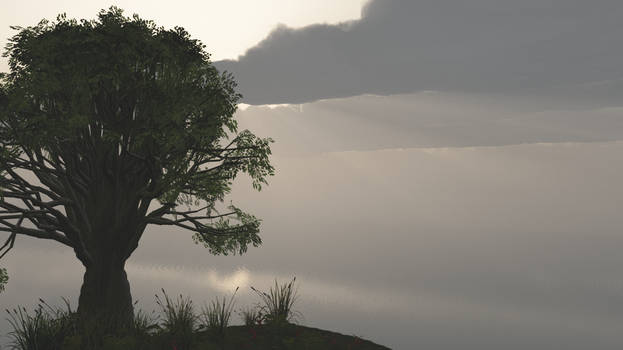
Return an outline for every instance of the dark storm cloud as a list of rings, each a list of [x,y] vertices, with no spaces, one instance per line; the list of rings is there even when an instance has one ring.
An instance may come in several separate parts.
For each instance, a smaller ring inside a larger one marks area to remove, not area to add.
[[[468,0],[373,0],[364,7],[361,20],[337,25],[318,24],[299,29],[278,27],[264,40],[236,60],[215,62],[218,68],[233,72],[240,84],[240,89],[249,104],[300,103],[325,98],[353,96],[365,93],[385,95],[425,90],[565,95],[590,97],[613,101],[621,97],[623,86],[621,19],[623,15],[623,2],[616,0]]]

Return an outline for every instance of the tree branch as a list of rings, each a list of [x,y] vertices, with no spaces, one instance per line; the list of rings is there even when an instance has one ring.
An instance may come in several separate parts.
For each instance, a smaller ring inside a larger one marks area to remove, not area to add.
[[[15,225],[10,223],[3,219],[0,219],[0,224],[7,226],[5,227],[0,227],[0,231],[11,232],[17,234],[21,234],[37,238],[45,239],[49,239],[57,241],[69,247],[74,248],[73,244],[67,237],[63,235],[58,232],[48,229],[49,230],[33,229]]]
[[[176,222],[176,221],[160,217],[153,217],[145,219],[147,224],[170,225],[177,226],[191,231],[200,233],[203,237],[206,234],[217,236],[228,236],[237,233],[243,225],[234,227],[227,229],[219,229],[202,224],[194,220],[190,220],[196,227],[192,227],[182,223]]]

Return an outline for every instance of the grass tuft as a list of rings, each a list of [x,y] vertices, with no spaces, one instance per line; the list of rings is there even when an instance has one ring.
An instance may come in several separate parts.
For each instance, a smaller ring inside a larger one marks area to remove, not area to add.
[[[259,291],[251,286],[251,289],[259,295],[264,305],[260,306],[260,311],[262,315],[263,322],[270,325],[281,325],[293,321],[297,321],[297,316],[303,316],[297,311],[293,311],[292,308],[297,299],[297,290],[293,290],[293,284],[297,278],[295,276],[292,281],[286,285],[281,286],[280,287],[275,279],[275,289],[271,287],[269,293]]]
[[[75,332],[75,314],[71,309],[70,305],[66,298],[63,298],[68,310],[57,308],[55,309],[41,299],[32,317],[25,308],[19,306],[15,309],[5,311],[10,315],[8,320],[13,330],[8,335],[12,340],[10,345],[13,349],[26,350],[47,350],[60,349],[62,343],[65,337]]]
[[[222,302],[219,299],[213,300],[209,306],[204,306],[204,307],[200,316],[203,322],[202,327],[207,329],[213,333],[223,337],[226,329],[229,324],[229,320],[231,315],[234,303],[233,303],[235,295],[239,288],[237,287],[232,296],[228,304],[226,304],[226,300],[224,296]]]
[[[194,331],[197,318],[194,313],[192,302],[189,298],[183,298],[181,294],[175,302],[172,301],[166,293],[164,289],[161,289],[164,296],[164,303],[157,294],[156,296],[155,294],[156,302],[161,308],[163,316],[164,317],[161,323],[161,326],[164,331],[168,333],[177,335],[190,334]]]
[[[86,326],[84,320],[79,321],[76,312],[72,311],[68,301],[64,299],[66,309],[52,307],[41,299],[32,316],[24,307],[8,310],[9,322],[14,330],[8,334],[13,341],[8,348],[15,350],[117,350],[125,349],[138,350],[239,349],[265,350],[278,348],[282,349],[335,350],[339,349],[366,350],[387,350],[387,347],[378,346],[358,336],[345,336],[335,333],[288,323],[299,313],[291,310],[297,298],[293,285],[295,278],[288,284],[280,287],[276,280],[275,285],[267,294],[250,287],[259,294],[265,305],[241,310],[246,326],[228,326],[238,287],[228,301],[225,297],[214,301],[203,309],[199,317],[194,316],[192,300],[181,296],[173,301],[162,288],[163,297],[156,295],[156,301],[162,310],[157,320],[139,310],[134,315],[134,323],[122,329],[112,327],[103,320],[93,319]],[[200,332],[201,328],[207,328],[213,332]],[[113,329],[115,333],[106,333],[106,329]],[[195,323],[203,323],[196,329]]]
[[[133,322],[132,327],[133,335],[141,337],[147,337],[151,335],[156,333],[160,328],[157,321],[154,317],[149,316],[141,310],[135,313]]]

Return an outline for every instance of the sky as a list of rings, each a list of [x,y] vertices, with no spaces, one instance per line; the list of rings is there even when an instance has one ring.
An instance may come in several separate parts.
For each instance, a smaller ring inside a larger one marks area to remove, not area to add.
[[[276,279],[284,283],[297,276],[304,325],[360,336],[393,349],[614,349],[623,347],[623,279],[620,275],[623,219],[620,214],[623,169],[622,36],[619,20],[623,14],[623,2],[612,0],[486,0],[240,1],[222,2],[130,2],[117,5],[167,27],[181,25],[207,45],[217,68],[233,72],[244,98],[236,115],[241,128],[275,140],[272,159],[277,173],[261,192],[252,191],[249,178],[238,179],[229,200],[263,219],[261,236],[264,243],[241,256],[214,256],[191,242],[191,233],[172,228],[148,227],[139,247],[126,265],[133,295],[146,310],[156,309],[152,296],[160,290],[188,295],[200,305],[241,285],[237,306],[245,306],[257,301],[248,286],[267,289]],[[23,238],[2,262],[11,275],[0,304],[33,306],[39,297],[60,304],[62,295],[76,302],[83,271],[71,251],[52,243]],[[0,15],[0,40],[12,35],[7,24],[30,25],[64,11],[71,17],[91,17],[108,3],[68,0],[35,6],[29,1],[12,3]],[[9,325],[0,323],[3,334]]]

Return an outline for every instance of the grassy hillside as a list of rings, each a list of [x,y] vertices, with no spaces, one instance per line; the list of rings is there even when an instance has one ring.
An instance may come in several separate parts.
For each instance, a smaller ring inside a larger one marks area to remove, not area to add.
[[[134,322],[124,328],[101,319],[87,323],[79,319],[66,300],[66,309],[55,308],[42,301],[32,315],[21,306],[7,311],[13,331],[9,333],[12,343],[8,349],[23,350],[142,350],[275,350],[387,350],[387,348],[356,336],[349,336],[329,331],[296,324],[292,322],[300,314],[292,309],[297,296],[293,288],[293,281],[281,287],[277,284],[267,293],[251,288],[261,299],[261,303],[252,308],[240,309],[245,325],[230,326],[229,321],[233,308],[236,291],[229,301],[216,299],[196,314],[191,299],[185,298],[171,299],[163,289],[163,298],[156,296],[156,302],[162,310],[156,319],[149,318],[140,310],[135,312]]]

